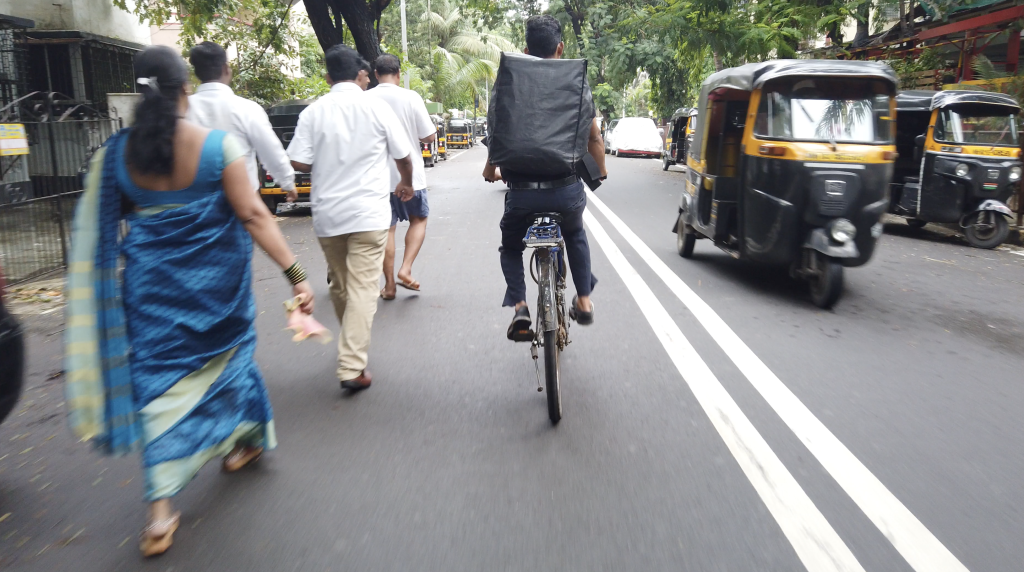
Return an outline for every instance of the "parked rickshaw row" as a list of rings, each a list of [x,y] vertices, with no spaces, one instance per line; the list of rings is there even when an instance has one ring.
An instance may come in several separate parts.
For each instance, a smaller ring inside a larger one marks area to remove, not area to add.
[[[1022,163],[1015,117],[1021,110],[1013,98],[999,93],[971,91],[897,91],[897,78],[889,66],[874,62],[825,60],[780,60],[741,66],[715,73],[703,83],[697,109],[679,109],[671,118],[665,137],[662,166],[687,165],[683,191],[674,227],[679,255],[690,259],[697,239],[708,239],[733,257],[759,263],[790,266],[792,276],[808,281],[813,302],[824,309],[832,306],[842,294],[844,269],[861,266],[870,260],[883,229],[881,218],[887,212],[905,217],[911,226],[923,226],[926,222],[959,223],[971,245],[992,249],[1006,239],[1012,214],[1006,203],[1020,182]]]

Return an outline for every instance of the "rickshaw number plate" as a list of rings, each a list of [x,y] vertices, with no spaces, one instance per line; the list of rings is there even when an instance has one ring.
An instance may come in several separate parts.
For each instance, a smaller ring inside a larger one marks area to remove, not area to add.
[[[987,173],[987,178],[992,180],[996,180],[999,179],[1000,173],[998,170],[988,170]]]
[[[825,188],[826,194],[833,196],[841,196],[845,194],[846,181],[838,180],[825,180]]]

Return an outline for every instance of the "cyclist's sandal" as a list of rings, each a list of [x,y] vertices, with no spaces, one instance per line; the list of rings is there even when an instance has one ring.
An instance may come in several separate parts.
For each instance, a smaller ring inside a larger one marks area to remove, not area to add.
[[[507,339],[517,342],[530,342],[533,340],[532,321],[530,317],[528,306],[524,306],[516,311],[514,318],[508,329],[507,334]]]
[[[578,308],[578,297],[574,296],[571,307],[569,310],[569,316],[579,324],[582,325],[589,325],[593,323],[594,319],[594,311],[595,307],[593,302],[591,300],[591,310],[588,312],[583,311]]]
[[[164,520],[150,523],[143,531],[140,538],[140,550],[144,557],[150,557],[162,554],[168,550],[173,542],[173,533],[177,530],[180,520],[180,512]],[[156,529],[164,529],[160,535],[156,533]]]

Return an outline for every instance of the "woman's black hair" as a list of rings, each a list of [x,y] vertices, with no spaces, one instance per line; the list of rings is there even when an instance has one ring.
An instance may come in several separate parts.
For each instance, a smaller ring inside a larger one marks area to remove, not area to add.
[[[135,76],[143,99],[136,108],[134,122],[128,137],[126,152],[127,162],[138,174],[170,175],[173,167],[173,140],[179,115],[178,107],[183,87],[188,79],[188,70],[184,61],[178,52],[166,46],[151,46],[138,54],[134,63]]]

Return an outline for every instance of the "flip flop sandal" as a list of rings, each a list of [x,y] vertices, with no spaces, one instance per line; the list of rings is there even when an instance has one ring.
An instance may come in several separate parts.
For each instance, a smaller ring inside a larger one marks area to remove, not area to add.
[[[386,301],[390,301],[395,299],[396,295],[387,296],[384,289],[381,289],[380,293],[380,297]]]
[[[173,543],[173,534],[178,528],[180,521],[180,511],[167,519],[160,521],[150,523],[142,532],[140,539],[140,550],[145,558],[160,555],[167,551]],[[166,531],[162,535],[156,536],[150,534],[153,529],[166,527]]]
[[[397,285],[412,291],[420,291],[420,284],[417,280],[407,281],[399,279],[397,282]]]
[[[591,309],[588,313],[578,309],[577,302],[577,296],[574,296],[569,312],[569,317],[581,325],[589,325],[593,323],[594,319],[594,312],[596,307],[591,300]]]
[[[235,472],[258,461],[263,453],[263,447],[258,447],[254,448],[250,447],[240,447],[235,449],[225,457],[222,466],[223,471],[227,473]]]

